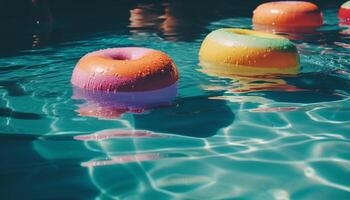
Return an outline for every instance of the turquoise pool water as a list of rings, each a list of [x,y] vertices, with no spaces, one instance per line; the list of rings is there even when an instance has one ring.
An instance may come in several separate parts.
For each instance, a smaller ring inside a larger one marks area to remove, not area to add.
[[[0,191],[1,199],[199,199],[350,199],[350,59],[350,28],[338,25],[336,7],[323,7],[325,25],[314,33],[290,35],[297,46],[301,56],[301,73],[294,76],[248,78],[240,77],[223,77],[202,73],[198,62],[198,49],[206,34],[215,29],[224,27],[251,28],[250,9],[252,5],[230,17],[230,8],[215,8],[220,18],[208,17],[204,19],[189,18],[186,14],[176,15],[170,9],[178,5],[164,4],[160,6],[145,3],[132,6],[120,20],[112,18],[100,26],[107,29],[73,32],[72,23],[59,19],[55,26],[62,29],[53,29],[53,33],[40,32],[34,36],[33,43],[37,48],[19,47],[9,52],[2,48],[0,60],[0,144],[1,148]],[[70,84],[70,76],[75,64],[80,57],[88,52],[104,48],[126,46],[139,46],[157,49],[166,52],[176,63],[180,73],[180,82],[166,94],[177,96],[158,107],[127,109],[106,105],[77,94]],[[59,40],[55,34],[59,30],[67,31]],[[47,37],[51,37],[51,42],[40,44]],[[91,26],[97,26],[98,22],[92,21]],[[192,13],[197,11],[190,9],[186,13]],[[143,13],[146,18],[134,14]]]

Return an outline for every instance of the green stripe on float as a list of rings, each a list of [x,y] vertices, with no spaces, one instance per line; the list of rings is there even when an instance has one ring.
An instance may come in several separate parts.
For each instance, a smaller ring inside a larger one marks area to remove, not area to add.
[[[349,1],[345,2],[345,3],[341,5],[341,9],[342,8],[350,9],[350,1]]]
[[[212,32],[206,37],[209,39],[214,40],[226,46],[252,47],[257,48],[268,48],[272,50],[275,50],[287,52],[296,52],[297,50],[296,48],[290,40],[281,36],[279,36],[267,33],[243,29],[239,29],[223,28],[224,29],[219,29]]]

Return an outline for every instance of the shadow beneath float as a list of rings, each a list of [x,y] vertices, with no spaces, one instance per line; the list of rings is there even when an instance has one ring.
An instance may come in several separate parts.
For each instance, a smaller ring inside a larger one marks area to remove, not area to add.
[[[182,98],[176,101],[175,105],[171,107],[162,108],[150,111],[147,115],[135,115],[135,128],[149,130],[156,132],[160,132],[194,137],[206,138],[215,135],[220,128],[226,127],[232,123],[234,119],[234,115],[231,109],[226,105],[225,101],[210,98],[210,96],[199,96],[195,97]],[[221,96],[222,94],[217,93],[211,97]]]
[[[95,117],[101,119],[115,119],[120,117],[125,113],[133,113],[134,123],[135,129],[147,130],[155,132],[174,134],[195,137],[209,137],[215,135],[220,128],[227,126],[233,121],[234,115],[224,101],[212,99],[208,96],[203,96],[182,98],[175,101],[177,93],[177,83],[172,86],[158,90],[142,92],[120,92],[116,93],[84,90],[79,88],[73,88],[73,99],[78,100],[84,100],[85,102],[77,106],[80,108],[76,111],[83,116]],[[217,92],[212,96],[222,95]],[[201,127],[205,124],[205,128]]]
[[[312,73],[302,73],[296,76],[288,77],[281,77],[288,84],[300,89],[299,91],[293,92],[266,92],[265,94],[267,98],[270,98],[276,101],[284,102],[303,103],[313,103],[335,101],[343,99],[348,98],[350,93],[350,80],[345,79],[332,74],[318,72]]]

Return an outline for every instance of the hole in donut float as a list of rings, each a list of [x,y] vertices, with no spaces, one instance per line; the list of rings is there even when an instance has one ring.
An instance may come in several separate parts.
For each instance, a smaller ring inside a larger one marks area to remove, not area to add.
[[[110,55],[109,57],[114,60],[132,60],[132,59],[129,55],[121,54],[113,54],[115,55]]]
[[[276,35],[268,34],[261,32],[254,31],[241,29],[228,29],[228,31],[236,34],[241,35],[253,36],[262,38],[279,39],[284,39],[280,36]]]

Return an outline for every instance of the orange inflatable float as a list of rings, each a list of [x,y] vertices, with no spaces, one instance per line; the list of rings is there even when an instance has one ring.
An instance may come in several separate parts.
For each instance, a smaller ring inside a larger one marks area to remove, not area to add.
[[[81,88],[92,90],[97,90],[117,92],[124,91],[124,92],[135,91],[145,91],[154,90],[167,87],[177,82],[178,78],[178,72],[174,63],[165,53],[151,49],[132,47],[125,48],[114,48],[97,51],[88,54],[81,58],[75,68],[72,75],[71,82],[74,85]]]
[[[343,3],[340,8],[338,14],[338,16],[341,22],[341,24],[349,25],[350,23],[350,1],[346,1],[348,2]]]
[[[323,24],[323,15],[318,6],[312,3],[303,1],[281,1],[277,2],[271,2],[262,4],[255,9],[253,13],[253,22],[254,26],[258,25],[264,25],[278,27],[293,28],[303,28],[318,27]]]

